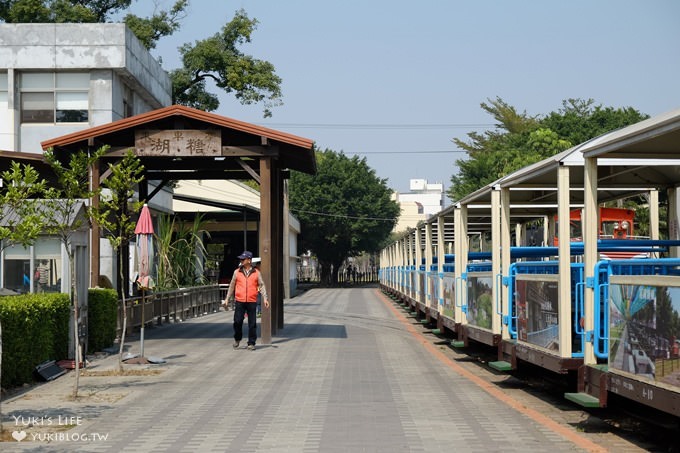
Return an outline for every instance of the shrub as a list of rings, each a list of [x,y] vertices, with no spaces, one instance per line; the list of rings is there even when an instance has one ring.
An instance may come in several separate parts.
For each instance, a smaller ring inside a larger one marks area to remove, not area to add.
[[[116,291],[112,289],[90,289],[88,295],[88,351],[92,352],[99,351],[113,344],[116,336],[116,332],[118,309],[118,299]]]
[[[33,372],[36,366],[46,360],[66,358],[68,353],[70,302],[68,295],[56,293],[32,294],[17,296],[0,297],[0,320],[2,324],[2,386],[16,386],[33,380]]]

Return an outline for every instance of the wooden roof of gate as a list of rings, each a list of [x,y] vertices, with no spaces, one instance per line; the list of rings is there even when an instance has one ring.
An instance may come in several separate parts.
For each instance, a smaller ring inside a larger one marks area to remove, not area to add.
[[[118,155],[125,150],[135,147],[135,130],[220,130],[222,151],[219,157],[200,156],[178,159],[170,159],[166,156],[160,157],[144,157],[143,162],[148,172],[159,171],[172,171],[178,173],[171,179],[250,179],[245,173],[243,166],[238,163],[238,158],[273,156],[278,158],[281,168],[287,168],[310,174],[316,174],[316,164],[312,140],[294,135],[177,104],[167,107],[47,140],[41,143],[43,149],[53,148],[55,152],[82,149],[87,149],[90,141],[95,148],[108,144],[111,148],[105,157]]]

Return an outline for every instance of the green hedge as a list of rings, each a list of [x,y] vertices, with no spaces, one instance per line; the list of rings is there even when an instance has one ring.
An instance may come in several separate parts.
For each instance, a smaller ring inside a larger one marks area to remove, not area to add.
[[[116,291],[112,289],[90,289],[88,295],[88,351],[92,353],[113,345],[116,335],[118,304],[118,297]]]
[[[15,386],[32,381],[34,368],[45,360],[53,359],[58,360],[68,357],[68,349],[70,303],[68,295],[56,293],[32,294],[17,296],[0,297],[0,322],[2,322],[2,380],[0,384],[4,387]]]

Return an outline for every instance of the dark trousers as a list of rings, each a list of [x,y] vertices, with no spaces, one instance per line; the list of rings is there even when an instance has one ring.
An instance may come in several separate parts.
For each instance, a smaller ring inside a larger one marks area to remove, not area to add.
[[[254,302],[240,302],[236,301],[235,305],[234,322],[233,326],[234,330],[234,340],[240,342],[243,337],[243,323],[246,312],[248,317],[248,345],[255,345],[257,337],[256,312],[257,304]]]

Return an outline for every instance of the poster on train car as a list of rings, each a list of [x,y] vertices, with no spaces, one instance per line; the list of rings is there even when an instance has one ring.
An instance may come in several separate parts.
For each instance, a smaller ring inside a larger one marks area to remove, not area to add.
[[[492,288],[493,282],[491,274],[479,274],[481,275],[468,274],[467,281],[467,319],[469,324],[482,328],[491,329],[492,325],[492,313],[493,305]]]
[[[559,350],[559,332],[558,321],[559,317],[558,300],[558,288],[557,275],[528,275],[518,275],[516,279],[514,299],[517,309],[517,329],[518,339],[525,342],[550,350]]]
[[[609,287],[609,368],[632,374],[641,379],[662,383],[680,388],[680,287],[673,286],[645,285],[635,284],[630,277],[618,277],[624,283],[616,283],[617,277],[612,277]]]
[[[438,278],[437,274],[433,272],[428,275],[428,288],[426,306],[436,309],[438,308]]]
[[[453,273],[445,273],[443,279],[443,302],[442,315],[449,318],[453,320],[454,318],[455,294],[455,278]]]

